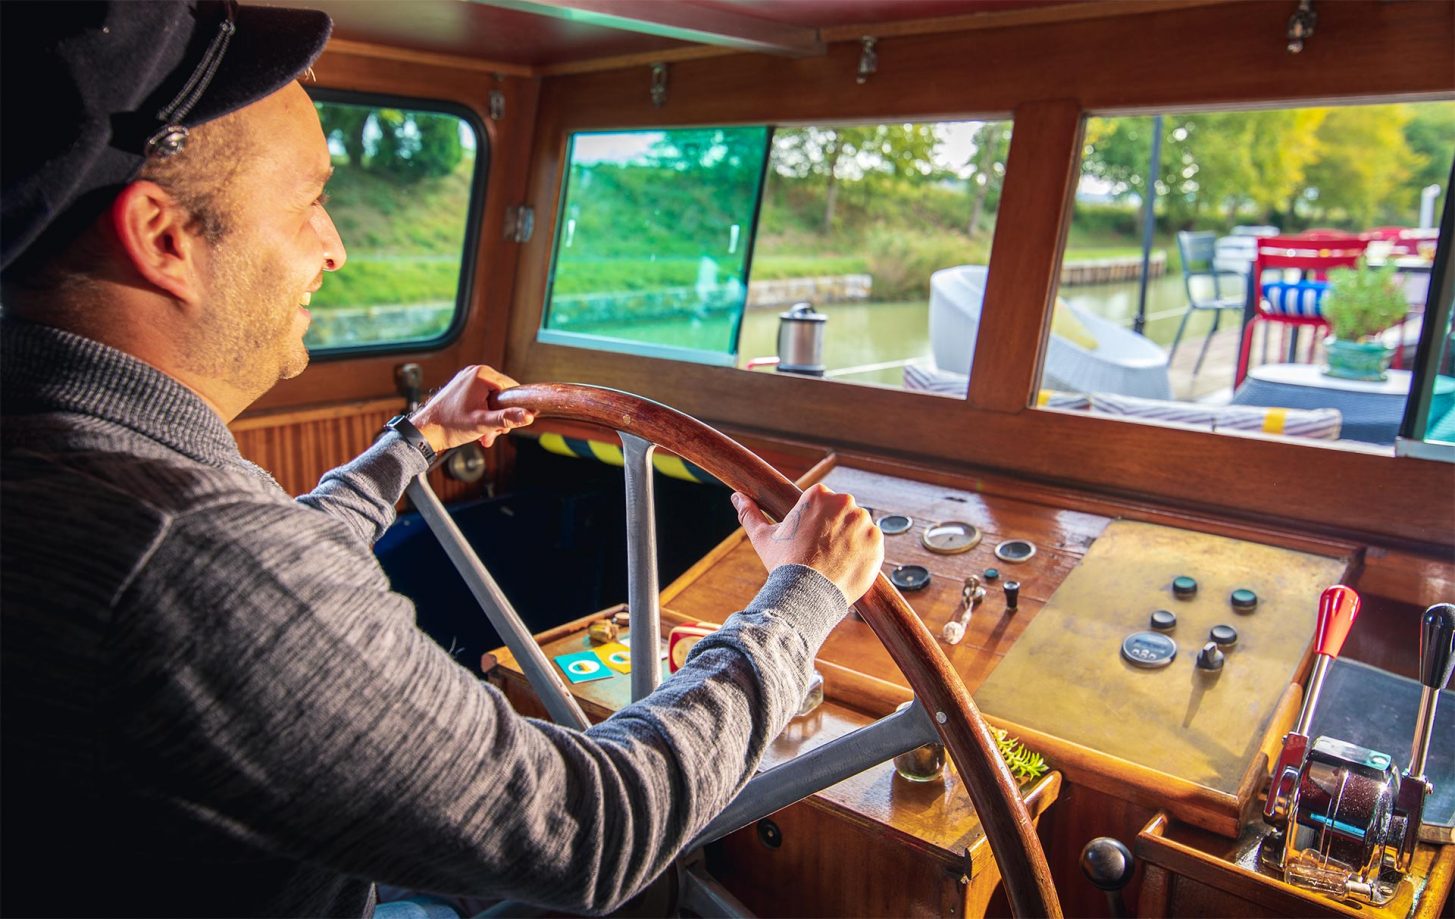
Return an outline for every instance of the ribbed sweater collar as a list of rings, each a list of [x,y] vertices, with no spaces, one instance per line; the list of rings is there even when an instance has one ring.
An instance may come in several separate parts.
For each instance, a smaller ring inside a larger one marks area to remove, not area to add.
[[[119,424],[197,461],[214,466],[248,465],[239,453],[235,439],[221,418],[193,391],[166,374],[131,355],[82,336],[9,317],[0,317],[0,415],[11,416],[56,412],[76,413]]]

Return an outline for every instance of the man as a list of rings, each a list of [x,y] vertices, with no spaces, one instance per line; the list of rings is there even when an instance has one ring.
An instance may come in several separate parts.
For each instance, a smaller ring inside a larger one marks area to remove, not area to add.
[[[489,395],[513,382],[485,367],[466,368],[423,408],[295,503],[238,452],[226,424],[277,380],[303,371],[309,296],[347,257],[321,198],[330,160],[317,118],[296,78],[326,42],[329,20],[316,13],[203,2],[3,4],[3,318],[0,322],[0,563],[3,615],[3,910],[8,914],[367,915],[376,882],[449,893],[516,897],[571,910],[609,910],[651,879],[740,788],[801,700],[815,650],[846,608],[869,587],[883,557],[879,533],[848,497],[813,488],[778,527],[742,496],[734,503],[771,576],[749,609],[732,617],[658,693],[583,734],[522,718],[415,629],[410,601],[393,593],[370,553],[407,481],[426,470],[426,455],[530,423],[529,412],[490,410]]]

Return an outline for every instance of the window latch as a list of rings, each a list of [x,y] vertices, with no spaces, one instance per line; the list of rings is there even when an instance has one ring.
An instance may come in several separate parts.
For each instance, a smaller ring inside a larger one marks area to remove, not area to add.
[[[504,223],[504,236],[507,241],[519,243],[524,243],[530,240],[533,232],[534,224],[534,213],[532,207],[525,205],[507,207]]]

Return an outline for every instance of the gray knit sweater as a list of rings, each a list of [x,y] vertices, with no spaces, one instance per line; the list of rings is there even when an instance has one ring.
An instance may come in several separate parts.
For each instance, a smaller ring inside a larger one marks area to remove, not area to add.
[[[775,570],[752,606],[698,646],[690,664],[653,695],[583,734],[521,717],[417,629],[410,600],[392,592],[371,551],[408,479],[424,471],[422,460],[392,433],[296,502],[239,453],[227,426],[191,391],[137,359],[83,338],[10,319],[0,321],[0,655],[0,733],[3,737],[3,911],[8,914],[362,915],[371,911],[373,881],[441,892],[513,897],[571,910],[608,910],[655,876],[752,774],[767,743],[785,726],[803,695],[812,655],[847,606],[836,586],[809,568]]]

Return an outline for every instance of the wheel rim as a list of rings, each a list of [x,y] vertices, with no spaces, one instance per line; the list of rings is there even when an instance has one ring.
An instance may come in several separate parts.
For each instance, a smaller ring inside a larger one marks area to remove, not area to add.
[[[1060,908],[1045,856],[1017,784],[999,754],[995,738],[951,664],[919,617],[881,573],[855,608],[874,631],[916,695],[936,720],[936,728],[965,785],[1002,874],[1012,910],[1018,915],[1060,916]],[[498,393],[491,403],[500,408],[521,407],[546,417],[596,424],[649,441],[701,467],[733,490],[752,496],[769,515],[781,520],[802,494],[792,482],[740,444],[713,428],[667,406],[624,392],[582,384],[526,384]]]

